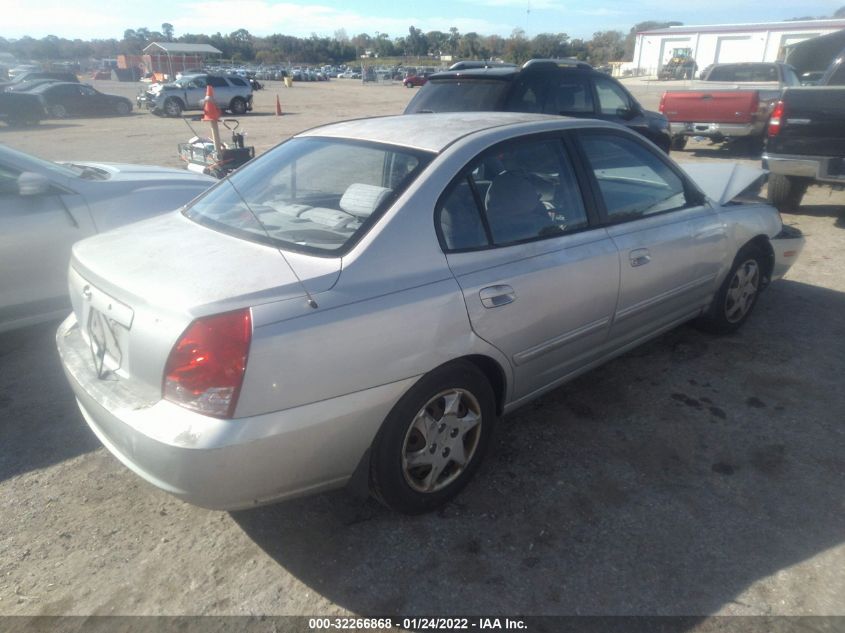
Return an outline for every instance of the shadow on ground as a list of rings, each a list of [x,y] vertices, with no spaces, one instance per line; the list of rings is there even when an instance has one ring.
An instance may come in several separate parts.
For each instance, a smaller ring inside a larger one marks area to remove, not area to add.
[[[835,227],[840,228],[845,228],[845,206],[839,205],[834,205],[802,204],[800,207],[788,213],[783,213],[784,220],[788,223],[788,218],[793,215],[798,216],[825,217],[836,218]]]
[[[52,465],[98,448],[100,444],[85,424],[77,407],[75,399],[61,367],[55,341],[55,333],[59,322],[55,321],[32,327],[0,334],[0,482],[23,473]]]
[[[781,587],[771,588],[769,577],[845,541],[845,464],[841,372],[845,364],[845,294],[787,281],[774,285],[761,299],[751,320],[739,334],[719,339],[684,326],[558,389],[503,420],[493,450],[473,482],[458,499],[438,513],[420,517],[398,516],[371,501],[359,502],[342,491],[231,515],[246,534],[280,565],[312,589],[342,607],[361,614],[711,614],[728,605],[736,613],[767,613],[766,591],[777,595],[777,608],[786,613],[814,608]],[[765,585],[748,604],[738,596],[757,580]]]

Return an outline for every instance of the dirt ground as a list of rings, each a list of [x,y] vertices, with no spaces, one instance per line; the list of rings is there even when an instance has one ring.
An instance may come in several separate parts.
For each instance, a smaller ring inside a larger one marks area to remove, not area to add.
[[[456,501],[438,513],[412,518],[390,513],[372,501],[360,501],[341,491],[245,512],[215,512],[189,506],[146,484],[111,457],[84,424],[59,365],[54,342],[55,322],[0,336],[0,615],[178,614],[340,614],[845,615],[845,397],[842,389],[845,343],[845,194],[812,187],[799,211],[783,217],[806,232],[807,248],[787,278],[765,292],[745,328],[734,336],[713,337],[684,326],[554,391],[503,420],[492,451],[476,478]],[[106,160],[180,166],[175,145],[193,135],[184,122],[135,112],[131,117],[47,122],[29,130],[0,129],[0,142],[49,159]],[[284,87],[274,82],[256,96],[256,112],[240,121],[259,153],[299,130],[342,118],[400,112],[413,92],[400,86],[370,86],[341,80]],[[691,143],[678,160],[758,161],[701,143]],[[134,96],[138,85],[96,82],[102,90]],[[660,91],[636,85],[645,106],[655,107]],[[277,93],[285,116],[272,114]]]

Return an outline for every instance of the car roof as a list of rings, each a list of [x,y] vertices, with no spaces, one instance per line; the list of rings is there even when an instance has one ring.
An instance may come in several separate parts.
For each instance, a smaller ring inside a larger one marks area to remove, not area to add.
[[[554,128],[582,127],[586,124],[601,125],[599,121],[579,119],[550,115],[510,112],[452,112],[415,114],[359,119],[331,124],[305,131],[296,137],[327,137],[375,142],[407,147],[438,153],[463,137],[482,131],[510,126],[525,126],[533,123],[540,124],[535,131],[539,132]]]
[[[27,92],[34,93],[41,93],[58,86],[71,85],[77,87],[84,85],[80,83],[55,81],[51,83],[39,85],[34,87]]]

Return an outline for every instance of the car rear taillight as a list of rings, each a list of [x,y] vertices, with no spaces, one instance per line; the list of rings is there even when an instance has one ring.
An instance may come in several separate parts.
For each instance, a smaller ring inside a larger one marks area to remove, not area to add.
[[[658,107],[659,112],[665,114],[665,108],[666,92],[664,92],[661,97],[659,104],[659,109]]]
[[[172,348],[165,367],[163,383],[163,398],[182,406],[210,416],[227,418],[233,415],[243,380],[252,334],[251,315],[249,309],[195,319]]]
[[[785,116],[785,107],[783,101],[779,100],[775,106],[770,118],[768,126],[768,136],[772,137],[776,136],[780,133]]]

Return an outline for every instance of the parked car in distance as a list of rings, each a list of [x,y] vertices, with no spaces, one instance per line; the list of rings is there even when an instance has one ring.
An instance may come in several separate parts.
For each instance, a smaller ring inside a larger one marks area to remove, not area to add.
[[[69,72],[35,71],[27,71],[16,74],[12,80],[0,83],[0,90],[12,87],[23,82],[39,79],[50,79],[58,82],[75,83],[79,83],[78,77],[74,74]]]
[[[427,82],[433,71],[423,71],[422,73],[410,75],[404,78],[403,83],[405,87],[409,88],[422,86]]]
[[[17,82],[6,87],[3,91],[8,93],[11,92],[25,92],[42,85],[53,83],[61,83],[57,80],[53,79],[34,79],[25,81]]]
[[[543,60],[535,59],[525,63],[522,67],[503,65],[478,67],[465,60],[459,69],[432,74],[427,82],[411,100],[405,110],[405,114],[426,112],[495,111],[532,112],[586,118],[595,118],[622,124],[636,131],[668,153],[670,144],[668,120],[661,114],[645,110],[620,82],[593,69],[588,63],[571,60]]]
[[[235,115],[241,115],[253,109],[253,90],[247,78],[234,75],[220,75],[201,74],[197,75],[185,75],[173,82],[165,84],[155,84],[137,95],[138,108],[143,107],[157,114],[178,118],[184,110],[202,110],[208,86],[213,87],[215,103],[222,110],[227,110]]]
[[[29,90],[27,94],[37,95],[50,117],[60,119],[68,117],[82,116],[128,115],[132,110],[132,102],[124,97],[102,93],[90,86],[77,83],[67,83],[62,82],[42,85]]]
[[[57,342],[64,367],[87,423],[110,451],[141,477],[189,502],[213,508],[243,508],[353,483],[403,513],[429,511],[456,495],[480,465],[497,418],[629,348],[693,318],[715,332],[735,332],[748,318],[762,289],[787,271],[804,244],[800,232],[785,230],[775,209],[758,200],[745,205],[730,200],[763,172],[731,165],[697,165],[699,185],[663,152],[634,132],[612,123],[524,113],[464,112],[361,119],[308,130],[263,154],[182,210],[76,244],[69,273],[73,313],[59,328]]]
[[[691,90],[667,91],[662,95],[659,110],[669,119],[672,139],[672,150],[683,150],[690,136],[708,138],[715,143],[730,141],[744,141],[751,152],[759,155],[764,140],[766,125],[773,108],[785,87],[799,85],[800,81],[792,66],[778,62],[761,62],[757,63],[735,63],[713,64],[708,68],[700,81],[693,82]]]
[[[80,239],[179,207],[201,193],[216,181],[212,178],[185,171],[151,166],[101,163],[58,163],[42,160],[0,144],[0,332],[66,314],[70,304],[67,291],[67,271],[72,244]]]
[[[768,201],[784,212],[797,210],[810,184],[826,185],[838,188],[845,186],[845,49],[833,61],[815,86],[790,87],[784,91],[769,120],[766,148],[762,156],[762,166],[770,171],[768,186]]]
[[[0,92],[0,120],[10,126],[33,125],[48,116],[42,101],[38,96],[24,92]]]

